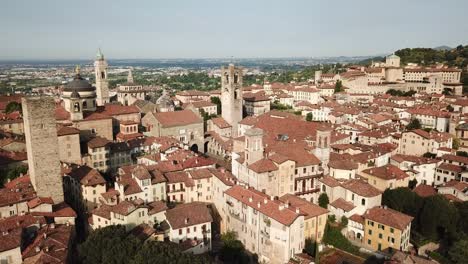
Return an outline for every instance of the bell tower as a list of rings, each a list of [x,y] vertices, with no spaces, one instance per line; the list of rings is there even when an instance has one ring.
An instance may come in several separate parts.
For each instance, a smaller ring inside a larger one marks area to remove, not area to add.
[[[327,165],[329,161],[330,155],[330,151],[331,137],[332,129],[328,128],[318,128],[316,132],[316,140],[315,144],[314,155],[321,161],[322,167],[326,173],[327,171],[328,173],[328,167]]]
[[[109,94],[107,70],[108,66],[107,62],[104,58],[104,56],[101,51],[100,48],[97,53],[95,62],[94,63],[95,69],[96,91],[96,101],[98,106],[100,106],[104,105],[109,102],[110,98],[109,99]]]
[[[221,96],[222,112],[222,116],[232,127],[232,136],[237,138],[237,130],[238,122],[242,120],[243,116],[242,80],[242,67],[236,67],[232,64],[228,64],[230,66],[221,68]]]

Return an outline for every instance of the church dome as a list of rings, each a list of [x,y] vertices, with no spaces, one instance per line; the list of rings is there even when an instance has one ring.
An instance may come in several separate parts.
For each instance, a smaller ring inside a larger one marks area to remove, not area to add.
[[[77,72],[73,80],[64,86],[64,91],[70,91],[68,92],[75,91],[79,91],[77,92],[84,91],[95,91],[95,87],[92,86],[88,81],[81,77],[80,72],[79,74],[79,70],[77,67]]]

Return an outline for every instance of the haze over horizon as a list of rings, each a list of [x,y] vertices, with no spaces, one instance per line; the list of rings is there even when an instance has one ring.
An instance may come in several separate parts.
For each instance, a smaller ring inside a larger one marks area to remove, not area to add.
[[[48,59],[53,60],[92,59],[100,46],[107,58],[114,59],[220,58],[271,58],[304,57],[367,56],[387,54],[402,48],[426,47],[431,48],[443,45],[454,47],[460,44],[467,44],[468,23],[464,20],[464,13],[468,8],[468,1],[456,0],[446,1],[442,10],[439,1],[432,0],[428,1],[418,0],[410,1],[398,0],[390,2],[363,0],[358,3],[344,0],[334,1],[315,1],[299,0],[286,3],[279,0],[268,0],[255,1],[239,0],[230,5],[212,0],[202,1],[139,1],[135,3],[128,1],[56,1],[50,0],[36,1],[18,0],[4,2],[0,11],[0,22],[3,26],[0,30],[0,34],[5,37],[0,48],[0,60],[31,60]]]

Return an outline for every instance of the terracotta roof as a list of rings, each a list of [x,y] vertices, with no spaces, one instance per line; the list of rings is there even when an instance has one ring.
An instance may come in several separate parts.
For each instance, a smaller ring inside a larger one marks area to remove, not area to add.
[[[326,214],[330,211],[321,207],[306,200],[296,196],[292,194],[286,194],[279,198],[279,200],[292,206],[300,209],[305,215],[305,219],[307,219],[321,215]]]
[[[352,192],[364,197],[374,197],[382,194],[382,192],[368,183],[362,180],[356,179],[352,179],[342,183],[343,188],[350,190]]]
[[[400,230],[404,230],[411,222],[414,218],[412,217],[389,208],[385,209],[381,207],[375,207],[366,211],[366,212],[363,216],[366,220],[370,220],[389,226],[396,228]]]
[[[206,223],[211,223],[213,220],[209,209],[206,204],[197,202],[192,203],[181,204],[172,209],[166,210],[166,218],[172,229],[178,229],[195,225]]]
[[[61,126],[57,131],[57,135],[60,136],[71,135],[75,134],[79,134],[80,132],[80,130],[73,127],[67,126]]]
[[[213,118],[210,120],[214,123],[213,124],[222,129],[232,127],[225,119],[221,117],[216,117],[218,118]]]
[[[356,207],[350,202],[346,201],[342,198],[339,198],[337,199],[331,203],[330,202],[330,206],[344,210],[346,212],[348,212],[354,209]]]
[[[133,105],[129,106],[125,106],[117,104],[106,104],[106,105],[98,107],[97,108],[96,112],[99,113],[109,116],[112,116],[130,114],[139,113],[139,109],[137,107]]]
[[[165,202],[161,201],[155,201],[148,204],[149,209],[148,214],[151,215],[162,212],[168,209]]]
[[[142,165],[137,165],[132,171],[132,175],[136,178],[140,180],[147,180],[152,178],[151,175],[146,167]]]
[[[87,144],[89,148],[95,148],[104,147],[110,143],[110,141],[105,138],[101,137],[97,136],[99,137],[92,138]]]
[[[69,176],[77,181],[81,184],[85,186],[89,186],[104,185],[106,184],[106,180],[104,178],[100,173],[100,172],[93,168],[92,168],[85,165],[77,168],[72,169],[70,173],[68,173]]]
[[[229,186],[233,186],[237,180],[229,171],[227,171],[223,168],[217,169],[213,168],[209,168],[209,171],[217,178],[222,181],[225,185]]]
[[[351,160],[345,159],[340,159],[342,160],[336,159],[329,161],[328,166],[331,168],[342,170],[357,170],[358,168],[358,164]]]
[[[275,164],[275,163],[270,160],[266,158],[261,159],[249,165],[248,168],[256,172],[257,173],[261,173],[273,171],[278,170],[278,168]]]
[[[427,197],[432,196],[436,194],[437,194],[437,190],[433,187],[429,185],[421,184],[417,186],[412,190],[419,196],[422,197]]]
[[[253,189],[247,189],[238,185],[236,185],[225,191],[225,194],[250,207],[251,207],[265,215],[284,225],[288,226],[292,224],[300,216],[305,214],[302,213],[297,213],[295,208],[291,206],[286,207],[284,203],[278,200],[271,200],[269,196]]]
[[[364,224],[364,219],[362,215],[354,214],[349,218],[349,220],[362,224]]]
[[[464,170],[463,167],[453,164],[446,163],[442,163],[436,168],[438,169],[459,173],[460,173]]]
[[[462,192],[464,192],[468,191],[468,183],[455,180],[452,180],[439,187],[450,187]]]
[[[54,227],[48,226],[39,230],[37,235],[31,244],[22,252],[22,256],[23,260],[27,260],[29,258],[39,256],[34,263],[64,263],[67,261],[68,253],[68,247],[74,230],[74,226],[70,225],[55,225]],[[40,250],[38,253],[35,248],[39,248]]]
[[[385,180],[396,179],[403,179],[407,177],[409,177],[410,176],[394,165],[389,164],[381,167],[379,167],[367,169],[362,172]]]
[[[27,202],[27,204],[30,209],[32,209],[42,204],[46,204],[53,205],[54,203],[54,201],[49,197],[37,197]]]
[[[441,157],[442,160],[453,161],[464,164],[468,164],[468,157],[459,156],[450,154],[446,154]]]
[[[327,186],[334,187],[340,186],[340,182],[339,182],[334,178],[329,176],[325,176],[322,178],[318,180]]]
[[[202,123],[202,119],[193,112],[190,110],[181,110],[183,111],[167,112],[155,113],[154,115],[156,119],[160,122],[163,127],[167,127],[182,126],[191,124],[195,124]]]

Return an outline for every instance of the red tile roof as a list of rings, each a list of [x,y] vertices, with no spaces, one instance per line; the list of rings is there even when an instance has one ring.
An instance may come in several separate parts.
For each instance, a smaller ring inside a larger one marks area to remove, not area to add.
[[[193,112],[190,110],[181,110],[183,111],[167,112],[155,113],[154,115],[156,119],[160,122],[163,127],[185,126],[186,125],[202,123],[203,122],[201,118]]]
[[[364,170],[363,172],[368,174],[385,180],[396,179],[403,179],[407,177],[409,177],[410,176],[394,165],[389,164],[381,167],[372,168]]]
[[[263,158],[249,165],[248,168],[256,172],[257,173],[261,173],[273,171],[278,170],[278,168],[275,164],[275,163],[270,160],[271,159]]]
[[[178,229],[191,226],[196,225],[207,223],[211,223],[213,220],[210,211],[205,203],[194,202],[192,203],[182,204],[178,205],[174,208],[170,209],[166,211],[166,218],[172,229]]]
[[[346,201],[342,198],[339,198],[331,203],[330,202],[330,206],[344,210],[346,212],[348,212],[354,209],[356,207],[350,202]]]
[[[380,207],[375,207],[366,211],[366,212],[363,216],[366,220],[370,220],[389,226],[396,228],[400,230],[404,230],[411,222],[413,219],[413,217],[388,208],[387,209]]]
[[[269,196],[265,194],[252,189],[247,189],[238,185],[236,185],[225,191],[225,194],[250,207],[251,207],[265,215],[284,225],[288,226],[292,224],[300,216],[305,214],[301,213],[297,213],[295,208],[291,206],[285,207],[285,203],[278,200],[271,200]]]
[[[304,199],[300,198],[295,195],[291,194],[286,194],[279,198],[279,200],[292,206],[300,209],[305,215],[305,219],[309,219],[318,216],[325,214],[329,212],[328,210],[323,208]]]
[[[421,184],[417,186],[412,190],[419,196],[422,197],[427,197],[432,196],[437,194],[437,190],[433,187],[429,185]]]

